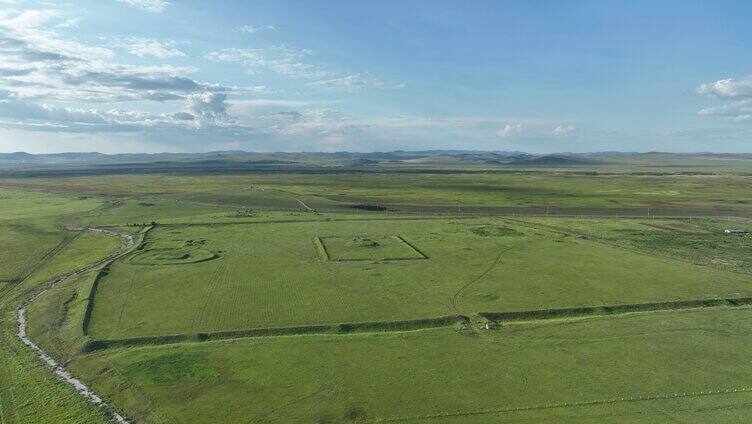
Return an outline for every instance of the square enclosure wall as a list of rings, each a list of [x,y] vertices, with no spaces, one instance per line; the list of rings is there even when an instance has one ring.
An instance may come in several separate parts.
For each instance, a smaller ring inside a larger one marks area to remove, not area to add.
[[[400,235],[374,237],[368,236],[348,236],[316,237],[314,241],[323,260],[342,262],[349,261],[386,261],[409,260],[423,260],[429,258],[412,243]]]

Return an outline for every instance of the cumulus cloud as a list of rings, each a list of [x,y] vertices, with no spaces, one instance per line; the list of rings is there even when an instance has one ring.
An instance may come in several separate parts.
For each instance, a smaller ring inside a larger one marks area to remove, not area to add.
[[[498,137],[507,138],[514,136],[516,134],[520,133],[524,130],[525,126],[521,123],[506,123],[497,133]]]
[[[78,108],[63,107],[51,104],[40,104],[7,96],[7,93],[0,92],[0,123],[7,127],[15,127],[38,131],[49,131],[53,129],[62,132],[93,133],[102,132],[123,132],[171,129],[176,130],[192,128],[197,129],[219,126],[229,127],[233,126],[228,114],[227,94],[223,93],[204,92],[187,96],[183,111],[157,114],[137,110]],[[241,131],[246,129],[241,124],[233,128]]]
[[[60,11],[53,9],[39,9],[37,10],[26,10],[10,18],[5,18],[4,26],[17,29],[28,28],[36,28],[61,15]]]
[[[145,128],[151,128],[180,125],[180,121],[166,114],[153,114],[141,111],[132,111],[116,109],[103,110],[61,107],[48,104],[37,104],[16,99],[7,98],[0,101],[0,121],[7,126],[30,129],[36,131],[49,131],[77,133],[124,132],[141,131]]]
[[[556,136],[562,137],[571,135],[576,132],[576,127],[572,125],[559,125],[554,128],[552,132]]]
[[[700,85],[697,89],[698,93],[718,98],[730,102],[724,105],[705,108],[698,111],[698,115],[705,116],[725,117],[735,121],[744,121],[752,119],[752,86],[752,76],[747,77],[722,79],[713,82]]]
[[[743,121],[752,119],[752,99],[747,99],[745,100],[738,100],[725,105],[705,108],[698,111],[698,115],[703,116],[708,116],[729,117],[737,121]]]
[[[188,112],[184,112],[193,116],[193,120],[198,125],[215,124],[225,122],[228,118],[227,109],[228,111],[227,95],[223,93],[204,92],[206,93],[199,93],[188,96],[187,101],[187,106]],[[187,119],[187,114],[182,116]]]
[[[697,89],[698,93],[703,94],[710,95],[725,99],[731,99],[745,97],[752,97],[752,76],[747,76],[749,77],[723,79],[713,82],[700,85]]]
[[[363,150],[468,146],[493,149],[527,140],[572,132],[565,123],[512,118],[391,116],[354,116],[337,109],[337,102],[296,100],[289,91],[280,99],[256,98],[259,93],[271,94],[263,85],[236,87],[199,81],[196,69],[163,63],[140,65],[119,62],[121,49],[146,60],[178,58],[185,55],[178,42],[135,37],[103,38],[100,45],[80,41],[66,35],[73,23],[64,11],[49,9],[19,11],[0,9],[0,131],[53,132],[84,137],[88,134],[109,133],[102,140],[121,138],[167,141],[186,150],[206,150],[225,143],[246,143],[250,140],[260,140],[278,150]],[[207,59],[221,63],[236,63],[251,74],[271,73],[299,80],[300,89],[354,92],[370,89],[397,89],[405,85],[385,82],[366,74],[347,74],[330,71],[314,63],[315,52],[284,46],[266,48],[217,50],[206,55]],[[168,2],[122,1],[131,5],[149,9],[147,2],[163,11]],[[249,33],[271,27],[252,28]]]
[[[123,48],[137,55],[164,58],[184,55],[174,47],[175,42],[165,42],[135,37],[112,39],[107,47],[90,45],[67,39],[57,32],[58,22],[67,22],[66,15],[59,10],[45,10],[0,11],[0,114],[2,126],[38,131],[57,131],[63,133],[127,132],[171,129],[180,131],[222,125],[228,121],[227,108],[227,92],[247,94],[264,91],[264,86],[246,87],[231,87],[201,82],[191,77],[194,69],[169,65],[132,65],[115,62],[113,48]],[[175,104],[176,112],[155,113],[111,107],[114,103],[137,102],[140,108],[143,101]],[[73,102],[77,107],[66,107]],[[96,107],[106,103],[109,107]]]
[[[187,56],[184,52],[176,48],[177,43],[171,40],[165,41],[161,41],[147,38],[137,37],[114,38],[110,43],[112,47],[124,49],[130,53],[140,57],[150,56],[161,59],[174,58]]]
[[[0,100],[0,117],[20,120],[43,121],[72,122],[94,124],[102,124],[106,122],[100,115],[92,111],[58,108],[48,105],[39,105],[10,98]]]
[[[117,2],[129,5],[130,6],[135,7],[148,12],[157,13],[163,12],[170,4],[170,2],[163,0],[116,0]]]
[[[70,101],[97,102],[114,102],[136,100],[176,100],[193,93],[211,91],[227,91],[233,88],[198,82],[189,76],[194,70],[190,68],[167,65],[151,66],[138,66],[114,62],[115,53],[109,48],[89,45],[65,39],[53,29],[55,21],[66,19],[58,10],[27,10],[20,12],[6,12],[7,16],[0,20],[0,90],[10,91],[17,98],[51,99]],[[171,54],[175,53],[129,39],[131,48],[146,47],[142,53]]]

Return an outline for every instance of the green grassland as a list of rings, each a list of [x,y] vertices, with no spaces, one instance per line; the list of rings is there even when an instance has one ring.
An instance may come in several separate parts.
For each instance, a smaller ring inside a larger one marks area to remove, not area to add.
[[[172,248],[151,249],[145,250],[131,257],[129,263],[137,265],[175,265],[201,262],[217,258],[217,254],[203,249],[192,248],[188,247]]]
[[[271,328],[326,324],[423,319],[454,314],[639,303],[692,299],[752,296],[752,277],[674,261],[538,229],[532,229],[502,220],[474,219],[401,220],[178,226],[159,226],[149,232],[143,252],[115,262],[98,286],[89,331],[94,339],[112,339],[261,328]],[[180,254],[198,248],[202,252],[214,252],[216,259],[204,261],[163,261],[163,266],[144,266],[143,256],[155,252]],[[322,260],[314,239],[321,238],[331,260]],[[386,246],[364,247],[364,240],[389,240]],[[430,259],[406,261],[400,259],[422,259],[418,252],[394,236],[401,236]],[[379,260],[382,255],[369,249],[384,250],[398,260]]]
[[[6,180],[4,185],[98,196],[140,197],[153,196],[202,204],[244,206],[266,209],[295,209],[298,198],[320,210],[335,210],[357,202],[391,204],[406,210],[412,205],[422,205],[424,209],[442,205],[455,207],[476,205],[513,207],[546,206],[593,208],[691,207],[706,210],[752,210],[751,175],[724,173],[705,175],[664,173],[650,174],[603,171],[599,173],[554,170],[489,172],[433,172],[429,169],[420,172],[360,173],[338,173],[334,170],[329,173],[307,174],[284,173],[208,176],[174,175],[126,175],[45,179]],[[144,219],[148,219],[147,214],[138,214]]]
[[[98,200],[83,196],[79,197],[63,196],[51,194],[21,191],[4,189],[0,188],[0,220],[7,221],[22,219],[56,216],[71,213],[79,213],[92,210],[101,204]]]
[[[0,188],[0,258],[0,282],[15,283],[33,270],[43,258],[53,255],[56,251],[63,248],[72,239],[62,232],[54,221],[54,216],[63,216],[71,213],[84,212],[95,208],[99,202],[76,197],[31,193]]]
[[[234,212],[231,208],[219,206],[203,205],[166,199],[159,199],[145,198],[137,200],[116,200],[111,202],[108,207],[101,210],[96,214],[89,215],[83,219],[84,224],[92,226],[133,225],[147,225],[153,222],[165,222],[186,220],[198,218],[208,220]]]
[[[323,259],[333,261],[384,261],[429,259],[406,240],[399,236],[386,236],[374,237],[367,235],[359,235],[357,236],[347,236],[317,237],[316,243],[321,245]],[[390,224],[386,220],[384,224]]]
[[[3,270],[11,269],[15,276],[31,273],[29,277],[17,282],[7,283],[4,290],[0,288],[0,421],[4,423],[98,423],[105,422],[104,416],[94,407],[86,402],[69,387],[53,377],[49,369],[38,361],[34,354],[21,344],[16,335],[16,310],[22,301],[40,288],[47,277],[67,272],[92,258],[103,254],[113,247],[113,241],[107,236],[81,236],[76,239],[76,233],[63,229],[59,220],[68,219],[71,214],[85,213],[96,207],[100,202],[75,197],[30,193],[2,190],[3,200],[0,204],[0,233],[12,235],[3,240],[3,253],[15,268],[4,268],[9,262],[2,261]],[[116,239],[114,246],[120,246]]]
[[[14,282],[33,269],[39,260],[51,252],[65,241],[64,235],[59,232],[46,230],[41,228],[31,226],[21,227],[17,225],[1,225],[2,233],[0,233],[0,242],[3,247],[0,251],[0,280],[6,282]]]
[[[649,314],[538,324],[510,325],[502,329],[474,335],[447,329],[381,335],[309,336],[251,339],[114,350],[75,360],[74,367],[93,377],[106,394],[127,400],[130,392],[143,393],[151,403],[128,405],[150,422],[211,422],[216,421],[289,422],[371,422],[375,419],[402,419],[406,422],[536,422],[558,418],[596,422],[661,422],[668,420],[699,423],[712,416],[712,422],[739,422],[749,417],[752,392],[674,398],[673,394],[749,388],[752,371],[748,366],[747,351],[752,347],[750,309]],[[613,403],[543,409],[544,405],[614,400]],[[670,399],[621,402],[621,398],[649,397],[666,394]],[[450,419],[420,419],[416,417],[448,414]],[[528,411],[493,413],[524,407],[535,408]]]
[[[2,180],[0,192],[0,240],[10,249],[0,255],[0,329],[0,423],[104,422],[104,415],[55,378],[16,338],[16,308],[55,276],[81,267],[119,249],[122,241],[109,235],[72,230],[80,226],[104,227],[137,235],[138,249],[100,269],[65,280],[36,299],[28,308],[30,337],[135,422],[365,422],[392,421],[446,423],[527,422],[744,422],[752,415],[752,369],[749,365],[752,285],[752,238],[723,236],[724,227],[752,229],[751,176],[729,172],[710,174],[624,172],[622,168],[601,168],[594,173],[568,170],[481,172],[461,168],[402,172],[397,165],[388,172],[264,173],[229,175],[108,175]],[[608,305],[656,304],[654,312],[636,307],[611,316]],[[656,219],[655,210],[670,211],[703,219]],[[641,218],[585,218],[611,210]],[[389,211],[371,212],[352,208],[364,204],[389,205]],[[587,312],[555,315],[547,310],[578,307]],[[522,322],[496,318],[492,313],[518,313]]]
[[[555,220],[540,218],[532,218],[527,220],[529,224],[557,230],[594,240],[673,258],[707,266],[751,274],[752,270],[752,239],[751,235],[730,236],[724,233],[724,229],[739,229],[752,232],[752,221],[739,219],[675,219],[671,220],[639,219],[601,220],[597,219],[579,220],[575,219],[565,220]]]
[[[45,264],[30,275],[25,282],[27,285],[45,282],[52,279],[62,271],[69,270],[74,270],[91,261],[91,257],[97,258],[102,257],[117,250],[121,246],[121,241],[114,237],[97,233],[84,232],[79,234],[62,250],[50,258]]]

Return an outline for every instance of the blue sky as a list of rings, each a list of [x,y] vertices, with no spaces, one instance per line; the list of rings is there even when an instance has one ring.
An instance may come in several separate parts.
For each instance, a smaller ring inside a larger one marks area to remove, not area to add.
[[[442,149],[517,150],[530,152],[595,151],[752,151],[752,28],[751,2],[692,1],[378,1],[266,1],[116,0],[68,1],[0,0],[0,151],[56,152],[67,151],[142,152],[242,149],[252,151],[369,151]]]

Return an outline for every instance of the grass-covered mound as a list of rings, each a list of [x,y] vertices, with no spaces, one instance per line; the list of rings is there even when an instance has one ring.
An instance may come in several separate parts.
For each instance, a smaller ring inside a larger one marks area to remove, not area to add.
[[[175,249],[161,248],[151,249],[142,251],[130,257],[129,262],[136,265],[171,265],[195,263],[210,260],[218,257],[216,253],[203,249],[189,249],[179,248]]]

